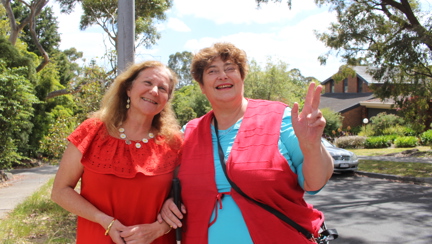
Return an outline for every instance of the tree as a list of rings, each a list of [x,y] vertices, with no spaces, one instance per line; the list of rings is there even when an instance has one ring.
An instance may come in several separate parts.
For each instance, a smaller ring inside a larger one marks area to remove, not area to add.
[[[21,3],[26,6],[29,10],[28,14],[17,20],[15,15],[11,4],[12,0],[1,0],[3,5],[6,10],[9,21],[10,27],[10,35],[9,40],[14,46],[16,43],[19,35],[25,26],[29,26],[30,34],[35,45],[43,58],[36,70],[38,72],[44,68],[49,62],[49,56],[40,43],[36,31],[36,18],[41,12],[48,2],[48,0],[33,0],[28,3],[25,1],[21,0],[17,2]]]
[[[33,127],[33,125],[30,120],[33,115],[33,103],[37,103],[38,99],[33,95],[33,86],[25,77],[27,72],[26,67],[14,68],[7,68],[4,61],[0,58],[0,110],[2,111],[0,115],[0,168],[7,168],[24,158],[18,151],[20,146],[28,143],[30,133]]]
[[[39,42],[42,47],[50,56],[57,52],[61,41],[60,35],[58,32],[58,24],[57,17],[55,17],[53,11],[51,7],[45,7],[41,12],[35,19],[36,24],[35,29],[35,33]],[[37,46],[34,42],[32,36],[30,35],[31,31],[28,25],[23,28],[23,33],[20,37],[21,40],[27,43],[28,47],[28,51],[33,52],[42,57],[42,54]],[[24,13],[16,13],[19,11],[15,11],[15,15],[17,16]]]
[[[302,102],[304,94],[306,93],[307,85],[310,80],[302,76],[298,69],[288,70],[289,65],[282,61],[278,61],[276,64],[269,58],[266,65],[263,69],[255,60],[251,60],[249,66],[249,72],[245,80],[245,96],[249,98],[271,100],[284,102],[288,104],[293,104],[293,102]]]
[[[379,98],[393,98],[399,108],[404,108],[406,113],[404,117],[407,118],[413,114],[418,114],[415,117],[417,128],[421,130],[427,117],[432,94],[432,13],[424,10],[417,0],[356,0],[314,0],[319,6],[327,4],[337,15],[337,23],[332,23],[327,33],[316,33],[317,37],[329,48],[329,52],[320,57],[321,63],[325,64],[329,55],[336,52],[349,65],[366,65],[370,67],[369,72],[375,79],[380,81],[383,85],[372,87]],[[414,97],[417,103],[411,106],[410,101]],[[256,0],[259,3],[269,1]]]
[[[106,0],[102,1],[92,0],[57,0],[60,4],[62,13],[71,13],[77,3],[81,3],[84,12],[81,18],[80,25],[80,29],[83,30],[93,25],[97,25],[101,27],[108,36],[113,47],[117,50],[117,46],[118,32],[116,24],[117,24],[117,16],[118,0]],[[172,0],[136,0],[135,15],[135,21],[136,47],[143,45],[144,47],[149,48],[156,43],[160,36],[155,25],[155,21],[162,21],[166,19],[165,11],[172,7]]]
[[[7,17],[6,11],[2,4],[1,6],[0,4],[0,36],[6,36],[9,32],[10,34],[10,28],[9,23]]]
[[[172,103],[173,108],[175,112],[176,116],[179,121],[180,125],[185,125],[189,121],[195,118],[200,117],[207,113],[207,112],[211,110],[211,106],[209,102],[206,97],[202,93],[197,82],[194,82],[193,84],[181,87],[180,89],[176,91]]]
[[[190,67],[193,56],[192,52],[184,51],[182,52],[175,52],[177,53],[169,55],[168,67],[172,69],[177,75],[179,80],[179,84],[177,85],[177,89],[179,89],[184,86],[192,84],[193,79],[190,72]]]

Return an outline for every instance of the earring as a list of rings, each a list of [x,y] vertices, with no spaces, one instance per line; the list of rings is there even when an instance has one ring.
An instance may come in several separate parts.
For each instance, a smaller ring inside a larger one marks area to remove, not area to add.
[[[126,107],[126,109],[129,109],[130,107],[130,99],[128,96]]]

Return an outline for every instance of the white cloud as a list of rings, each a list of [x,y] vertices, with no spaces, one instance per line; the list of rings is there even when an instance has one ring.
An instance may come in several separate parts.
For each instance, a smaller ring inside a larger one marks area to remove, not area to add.
[[[169,18],[168,20],[167,27],[175,31],[182,32],[190,32],[191,30],[184,22],[179,19],[175,18]]]
[[[230,23],[237,24],[266,23],[279,22],[283,20],[291,19],[302,11],[308,10],[316,8],[315,4],[311,1],[296,1],[293,5],[292,9],[290,10],[286,2],[276,3],[262,4],[259,10],[255,1],[251,0],[227,0],[209,1],[187,0],[176,0],[174,6],[176,13],[180,16],[190,15],[197,18],[201,18],[211,20],[218,24]]]
[[[254,59],[259,63],[265,64],[269,57],[273,60],[280,60],[288,63],[291,69],[296,68],[300,70],[304,76],[314,76],[320,80],[324,80],[336,72],[341,64],[334,58],[330,58],[326,66],[321,66],[317,58],[327,52],[327,48],[316,37],[313,31],[315,29],[321,32],[327,28],[330,22],[335,20],[334,15],[325,11],[324,13],[313,15],[294,26],[288,26],[276,32],[255,33],[249,32],[245,32],[213,38],[204,37],[187,41],[184,47],[189,51],[196,52],[217,42],[224,41],[230,42],[242,49],[247,53],[249,60]]]
[[[298,68],[304,76],[314,76],[320,80],[324,80],[337,71],[341,64],[334,57],[329,58],[326,66],[320,66],[317,57],[326,53],[328,49],[314,35],[313,30],[325,31],[331,21],[335,21],[335,15],[317,7],[312,1],[293,1],[292,10],[288,9],[286,2],[264,4],[261,9],[257,10],[255,0],[224,0],[214,1],[184,0],[175,0],[173,8],[167,12],[168,21],[159,24],[158,29],[162,34],[162,39],[151,49],[137,48],[135,61],[153,59],[167,62],[169,55],[178,51],[186,51],[196,52],[202,48],[207,47],[218,41],[229,41],[246,51],[249,58],[264,64],[270,55],[274,60],[281,60],[289,64],[291,68]],[[82,12],[80,5],[75,7],[75,12],[70,15],[59,14],[57,3],[54,3],[59,23],[59,31],[62,35],[61,50],[76,46],[78,51],[83,51],[87,61],[93,58],[102,56],[105,51],[104,40],[106,36],[99,27],[92,27],[84,31],[79,31],[79,23]],[[248,31],[229,34],[230,28],[217,28],[211,22],[216,24],[227,23]],[[185,23],[199,23],[204,20],[210,23],[203,26],[195,25],[193,32]],[[217,35],[209,36],[203,33],[210,33],[198,28],[213,29],[218,30],[211,33]],[[179,32],[186,33],[180,37],[189,37],[189,40],[175,37]],[[256,30],[249,29],[251,24],[256,25]],[[269,27],[263,31],[260,27],[265,25]],[[171,37],[164,40],[165,36]]]

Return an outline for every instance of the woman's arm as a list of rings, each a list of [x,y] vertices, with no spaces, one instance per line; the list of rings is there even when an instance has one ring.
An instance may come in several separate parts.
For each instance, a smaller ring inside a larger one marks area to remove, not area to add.
[[[320,189],[325,185],[332,175],[333,171],[333,162],[330,155],[321,142],[321,138],[326,122],[320,110],[318,109],[320,101],[322,86],[318,86],[315,90],[315,84],[311,83],[308,90],[304,107],[299,115],[299,105],[295,103],[292,110],[292,122],[294,130],[299,142],[300,147],[304,156],[303,168],[304,182],[304,189],[307,191],[316,191]]]
[[[114,218],[102,212],[93,205],[74,190],[83,172],[83,166],[81,163],[82,154],[74,144],[70,143],[69,144],[63,155],[58,171],[55,178],[51,195],[51,199],[65,209],[70,212],[101,225],[106,230],[108,226]],[[124,227],[119,221],[115,221],[110,229],[109,234],[115,243],[124,243],[122,239],[120,238],[119,233]]]

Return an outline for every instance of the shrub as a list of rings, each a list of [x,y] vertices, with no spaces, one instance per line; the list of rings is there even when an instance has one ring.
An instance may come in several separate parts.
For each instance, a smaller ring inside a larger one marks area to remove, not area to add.
[[[328,137],[335,137],[335,133],[332,133],[337,131],[342,125],[343,116],[340,113],[334,112],[331,110],[327,108],[324,108],[320,111],[322,111],[323,116],[326,120],[326,125],[323,133]]]
[[[420,135],[420,143],[423,145],[432,145],[432,130],[428,130],[424,132]]]
[[[390,147],[393,139],[393,136],[373,136],[375,137],[370,137],[366,138],[365,145],[364,143],[365,148],[383,148]]]
[[[373,136],[375,135],[374,128],[372,124],[366,124],[365,126],[361,126],[360,131],[358,133],[359,137],[360,136],[368,137]]]
[[[363,148],[365,143],[366,137],[358,136],[343,136],[345,137],[340,137],[336,138],[334,142],[335,146],[342,148]]]
[[[408,136],[404,137],[399,137],[394,140],[394,143],[396,147],[413,147],[417,146],[418,142],[418,138],[414,136]]]
[[[373,126],[374,135],[382,135],[384,134],[384,130],[393,127],[397,125],[402,125],[406,122],[400,117],[396,115],[392,114],[388,114],[384,112],[382,112],[375,116],[371,117],[372,126]]]
[[[415,131],[411,128],[406,126],[396,125],[391,127],[383,129],[383,135],[390,135],[407,136],[414,136],[416,135]]]

